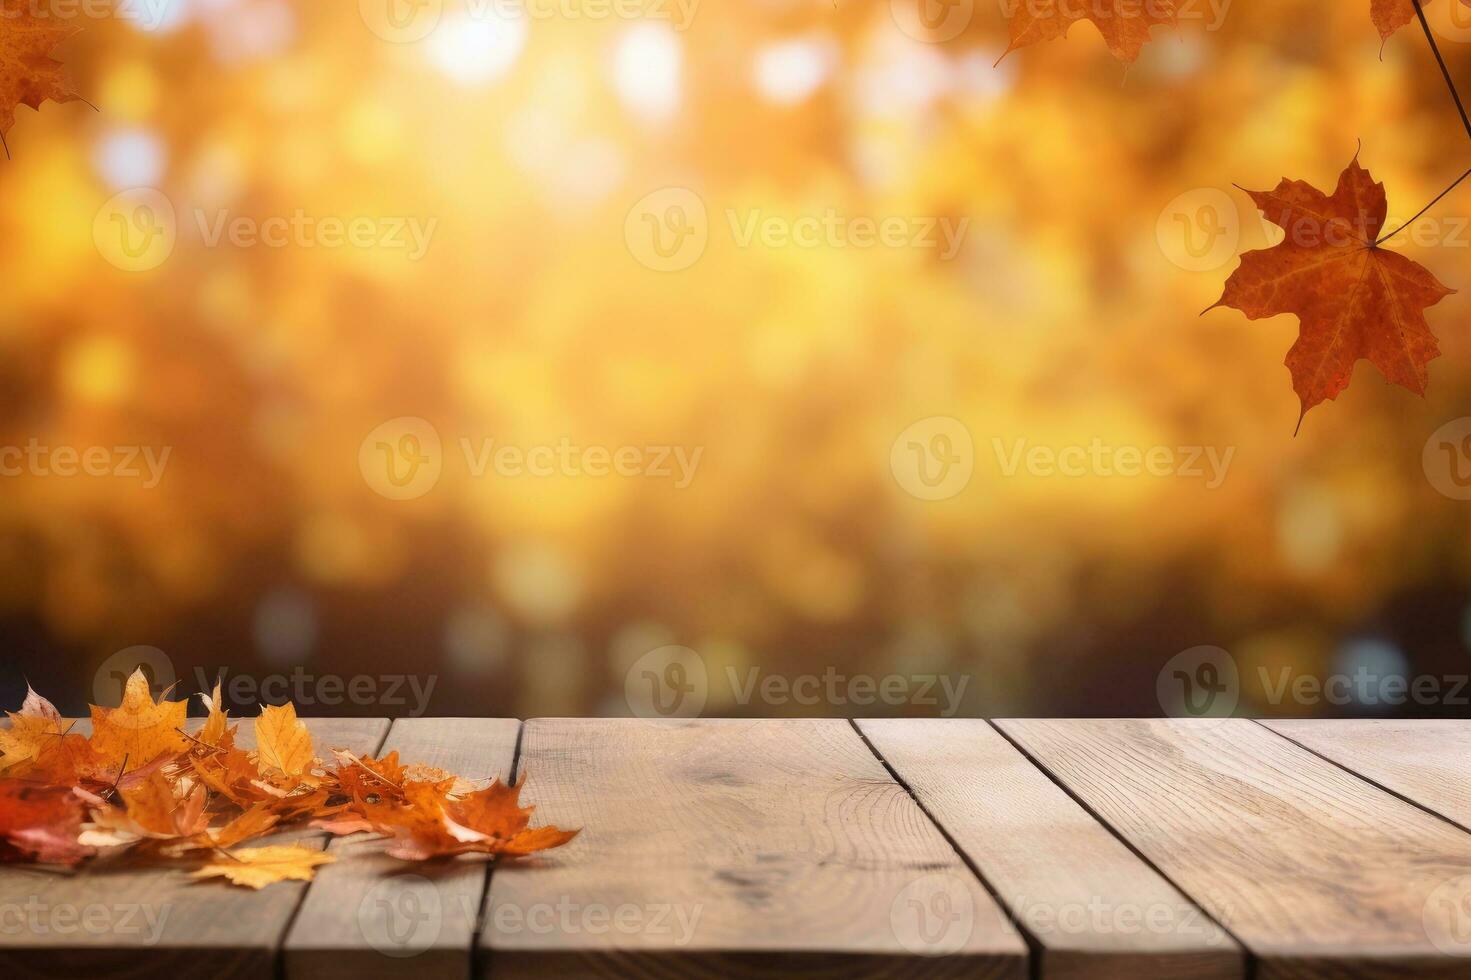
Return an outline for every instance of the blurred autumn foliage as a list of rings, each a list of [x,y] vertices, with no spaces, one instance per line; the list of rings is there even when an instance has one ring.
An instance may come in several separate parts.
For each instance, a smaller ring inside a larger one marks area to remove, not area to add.
[[[1431,232],[1395,246],[1460,291],[1434,309],[1441,350],[1423,401],[1371,373],[1291,435],[1299,411],[1282,362],[1297,323],[1198,312],[1214,302],[1240,251],[1272,241],[1244,193],[1290,175],[1327,187],[1353,152],[1390,188],[1390,218],[1408,218],[1465,168],[1471,153],[1423,37],[1406,28],[1383,44],[1362,3],[1201,4],[1125,71],[1090,25],[1009,55],[1003,14],[979,3],[958,30],[919,29],[903,1],[699,3],[688,21],[536,15],[473,24],[454,11],[424,40],[385,39],[353,5],[262,0],[179,0],[156,29],[99,18],[60,50],[89,101],[20,112],[0,174],[0,445],[169,448],[161,480],[22,474],[0,480],[0,694],[16,703],[25,684],[82,694],[112,652],[141,643],[163,648],[193,691],[195,671],[434,674],[433,714],[621,713],[627,666],[664,643],[695,648],[712,670],[972,675],[967,714],[1151,714],[1160,665],[1199,643],[1227,647],[1245,669],[1352,670],[1361,663],[1446,674],[1467,669],[1467,504],[1438,490],[1424,463],[1431,433],[1470,411],[1471,188],[1461,187],[1437,207]],[[678,447],[701,454],[693,479],[472,474],[460,445]],[[1007,470],[1016,446],[1207,447],[1231,457],[1223,478]],[[741,239],[746,220],[829,214],[966,224],[958,250]],[[291,217],[433,224],[428,250],[210,241],[218,217]],[[909,425],[936,416],[959,420],[974,441],[974,474],[960,493],[926,501],[896,479],[891,451]],[[397,501],[365,479],[361,457],[368,434],[404,416],[425,420],[442,440],[442,473],[430,493]],[[708,245],[687,269],[652,269],[629,243],[630,209],[662,188],[688,188],[708,212]],[[165,262],[136,271],[102,245],[115,195],[144,186],[172,202],[178,238]],[[1453,72],[1471,84],[1471,22],[1440,0],[1427,5]],[[719,689],[711,713],[860,713],[845,705],[738,705]]]

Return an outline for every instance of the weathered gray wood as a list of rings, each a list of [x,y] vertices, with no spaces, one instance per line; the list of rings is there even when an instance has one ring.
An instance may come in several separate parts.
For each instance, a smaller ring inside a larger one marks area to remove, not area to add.
[[[1425,920],[1436,891],[1471,873],[1471,836],[1321,759],[1250,721],[1156,720],[1151,721],[1006,721],[1000,727],[1191,897],[1231,931],[1253,954],[1259,979],[1466,977],[1471,961],[1446,955],[1432,942]]]
[[[1043,980],[1065,977],[1080,980],[1131,980],[1138,977],[1165,976],[1179,980],[1225,980],[1244,976],[1245,960],[1242,950],[1217,924],[1137,856],[984,720],[866,720],[856,723],[872,745],[967,856],[1019,924],[1032,937]]]
[[[339,862],[319,869],[288,935],[283,952],[287,980],[365,980],[369,978],[467,978],[471,971],[471,955],[489,867],[482,858],[430,865],[411,865],[383,854],[384,842],[361,836],[335,839],[329,846]],[[398,751],[401,761],[441,768],[472,779],[511,778],[519,721],[502,719],[403,719],[395,721],[379,754]]]
[[[1273,720],[1260,723],[1357,774],[1455,822],[1463,828],[1471,829],[1471,720],[1392,721],[1388,720]]]
[[[0,977],[85,977],[254,978],[272,975],[281,939],[306,888],[305,883],[285,882],[255,892],[218,882],[196,883],[180,870],[141,868],[120,863],[96,862],[73,874],[27,866],[0,866]],[[341,747],[359,753],[374,753],[388,731],[388,721],[377,719],[307,719],[319,754]],[[320,847],[326,841],[319,831],[295,831],[272,836],[252,845],[299,843]],[[240,725],[240,745],[253,743],[253,725],[247,721]],[[74,923],[79,917],[95,927],[56,929],[56,921]]]
[[[989,895],[901,786],[897,785],[848,723],[834,720],[733,721],[543,720],[526,723],[518,767],[527,776],[526,798],[538,805],[537,819],[585,829],[574,842],[531,861],[498,868],[492,878],[480,961],[493,977],[789,975],[799,969],[846,977],[934,976],[1023,977],[1027,960],[1025,946]]]

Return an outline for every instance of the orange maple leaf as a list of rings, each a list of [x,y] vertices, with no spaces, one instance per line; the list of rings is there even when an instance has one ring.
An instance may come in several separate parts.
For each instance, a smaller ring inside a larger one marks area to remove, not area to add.
[[[153,701],[146,676],[140,668],[132,674],[127,682],[122,703],[118,708],[91,707],[93,730],[90,743],[104,766],[122,767],[126,759],[128,769],[137,769],[164,756],[178,755],[187,748],[187,741],[181,733],[187,714],[187,702]]]
[[[1386,40],[1401,28],[1417,18],[1413,0],[1371,0],[1371,17],[1382,38]],[[1462,5],[1471,6],[1471,0],[1461,0]]]
[[[1010,42],[1002,56],[1025,46],[1066,36],[1072,25],[1085,19],[1094,23],[1112,54],[1126,65],[1137,60],[1143,45],[1150,40],[1152,28],[1162,25],[1176,26],[1177,12],[1174,0],[1042,0],[1008,0],[1010,7]]]
[[[423,860],[469,853],[519,856],[562,845],[573,839],[579,831],[566,831],[553,827],[527,829],[533,808],[519,807],[520,784],[512,786],[497,782],[483,790],[458,798],[447,795],[447,783],[409,783],[405,790],[410,807],[398,810],[400,819],[391,819],[374,829],[393,833],[395,839],[385,853],[406,860]]]
[[[1423,396],[1428,380],[1428,365],[1440,352],[1422,312],[1453,292],[1420,265],[1380,246],[1388,207],[1384,190],[1355,159],[1343,172],[1331,197],[1304,182],[1284,180],[1271,192],[1247,191],[1266,218],[1283,229],[1287,237],[1277,246],[1245,253],[1215,306],[1235,307],[1252,320],[1289,312],[1300,317],[1300,336],[1285,358],[1303,414],[1322,401],[1333,399],[1348,386],[1356,361],[1367,358],[1391,381]]]
[[[73,101],[79,98],[71,88],[60,62],[51,57],[51,52],[63,41],[78,33],[80,29],[64,19],[53,16],[38,16],[32,0],[0,0],[0,142],[13,125],[17,106],[22,104],[36,110],[47,99],[60,103]]]
[[[0,861],[22,859],[48,863],[75,864],[94,851],[79,843],[84,809],[82,799],[69,789],[4,779],[0,784]]]

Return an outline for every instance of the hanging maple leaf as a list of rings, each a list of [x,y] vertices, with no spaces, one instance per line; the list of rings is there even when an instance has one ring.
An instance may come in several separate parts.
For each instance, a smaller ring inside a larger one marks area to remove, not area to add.
[[[1382,38],[1386,40],[1398,30],[1417,18],[1413,0],[1371,0],[1371,17]],[[1459,0],[1463,5],[1471,7],[1471,0]]]
[[[1390,380],[1423,396],[1428,379],[1428,365],[1440,352],[1422,312],[1453,292],[1417,263],[1380,246],[1387,210],[1386,192],[1355,159],[1343,172],[1331,197],[1304,182],[1284,180],[1271,192],[1247,191],[1266,218],[1287,232],[1283,241],[1274,247],[1245,253],[1216,305],[1236,308],[1253,320],[1288,312],[1300,317],[1300,335],[1285,359],[1304,414],[1315,405],[1337,397],[1349,383],[1356,361],[1367,358]]]
[[[336,861],[333,856],[313,848],[298,846],[267,846],[218,853],[192,874],[195,879],[223,877],[233,883],[258,890],[274,883],[288,880],[311,881],[314,877],[316,867]]]
[[[166,756],[176,755],[186,750],[188,742],[181,733],[187,717],[187,702],[162,700],[154,702],[146,675],[139,668],[128,678],[121,706],[113,709],[92,706],[93,733],[89,742],[105,766],[138,768]]]
[[[37,110],[45,100],[63,103],[78,99],[67,80],[61,63],[50,56],[51,52],[62,42],[81,30],[64,19],[52,16],[38,16],[35,4],[27,0],[0,0],[0,62],[0,141],[15,123],[15,109],[21,104]]]
[[[1112,54],[1126,64],[1134,62],[1156,26],[1176,26],[1177,12],[1174,0],[1093,0],[1089,2],[1074,0],[1010,0],[1009,44],[1002,56],[1025,46],[1066,36],[1073,24],[1085,19],[1094,23]]]

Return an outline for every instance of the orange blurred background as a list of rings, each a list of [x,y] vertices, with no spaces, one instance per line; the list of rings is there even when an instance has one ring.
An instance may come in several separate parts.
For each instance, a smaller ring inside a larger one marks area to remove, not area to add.
[[[0,170],[0,445],[33,450],[0,480],[0,694],[14,707],[29,681],[73,712],[93,696],[98,669],[140,644],[160,649],[185,694],[216,674],[434,678],[432,700],[305,704],[303,714],[626,714],[629,668],[668,644],[695,650],[712,676],[706,714],[934,714],[924,703],[742,700],[727,676],[968,677],[962,715],[1158,715],[1157,677],[1178,652],[1208,643],[1228,650],[1242,673],[1242,713],[1467,713],[1450,697],[1412,704],[1281,703],[1256,678],[1372,671],[1451,678],[1471,671],[1467,517],[1456,424],[1471,412],[1471,185],[1454,191],[1398,247],[1462,291],[1428,312],[1443,349],[1424,401],[1360,365],[1351,389],[1293,430],[1299,412],[1283,361],[1297,322],[1210,311],[1239,252],[1270,240],[1244,193],[1289,175],[1328,190],[1354,153],[1388,187],[1391,216],[1406,219],[1466,168],[1471,152],[1424,38],[1413,25],[1382,46],[1361,3],[1196,4],[1176,35],[1163,30],[1126,72],[1092,28],[1006,56],[1004,14],[989,3],[711,0],[292,3],[287,0],[128,0],[58,49],[88,101],[21,111]],[[1453,73],[1471,86],[1471,21],[1440,0],[1428,7]],[[64,476],[64,448],[96,454],[97,475]],[[1130,476],[1120,447],[1160,463]],[[1080,471],[1046,467],[1075,446]]]

